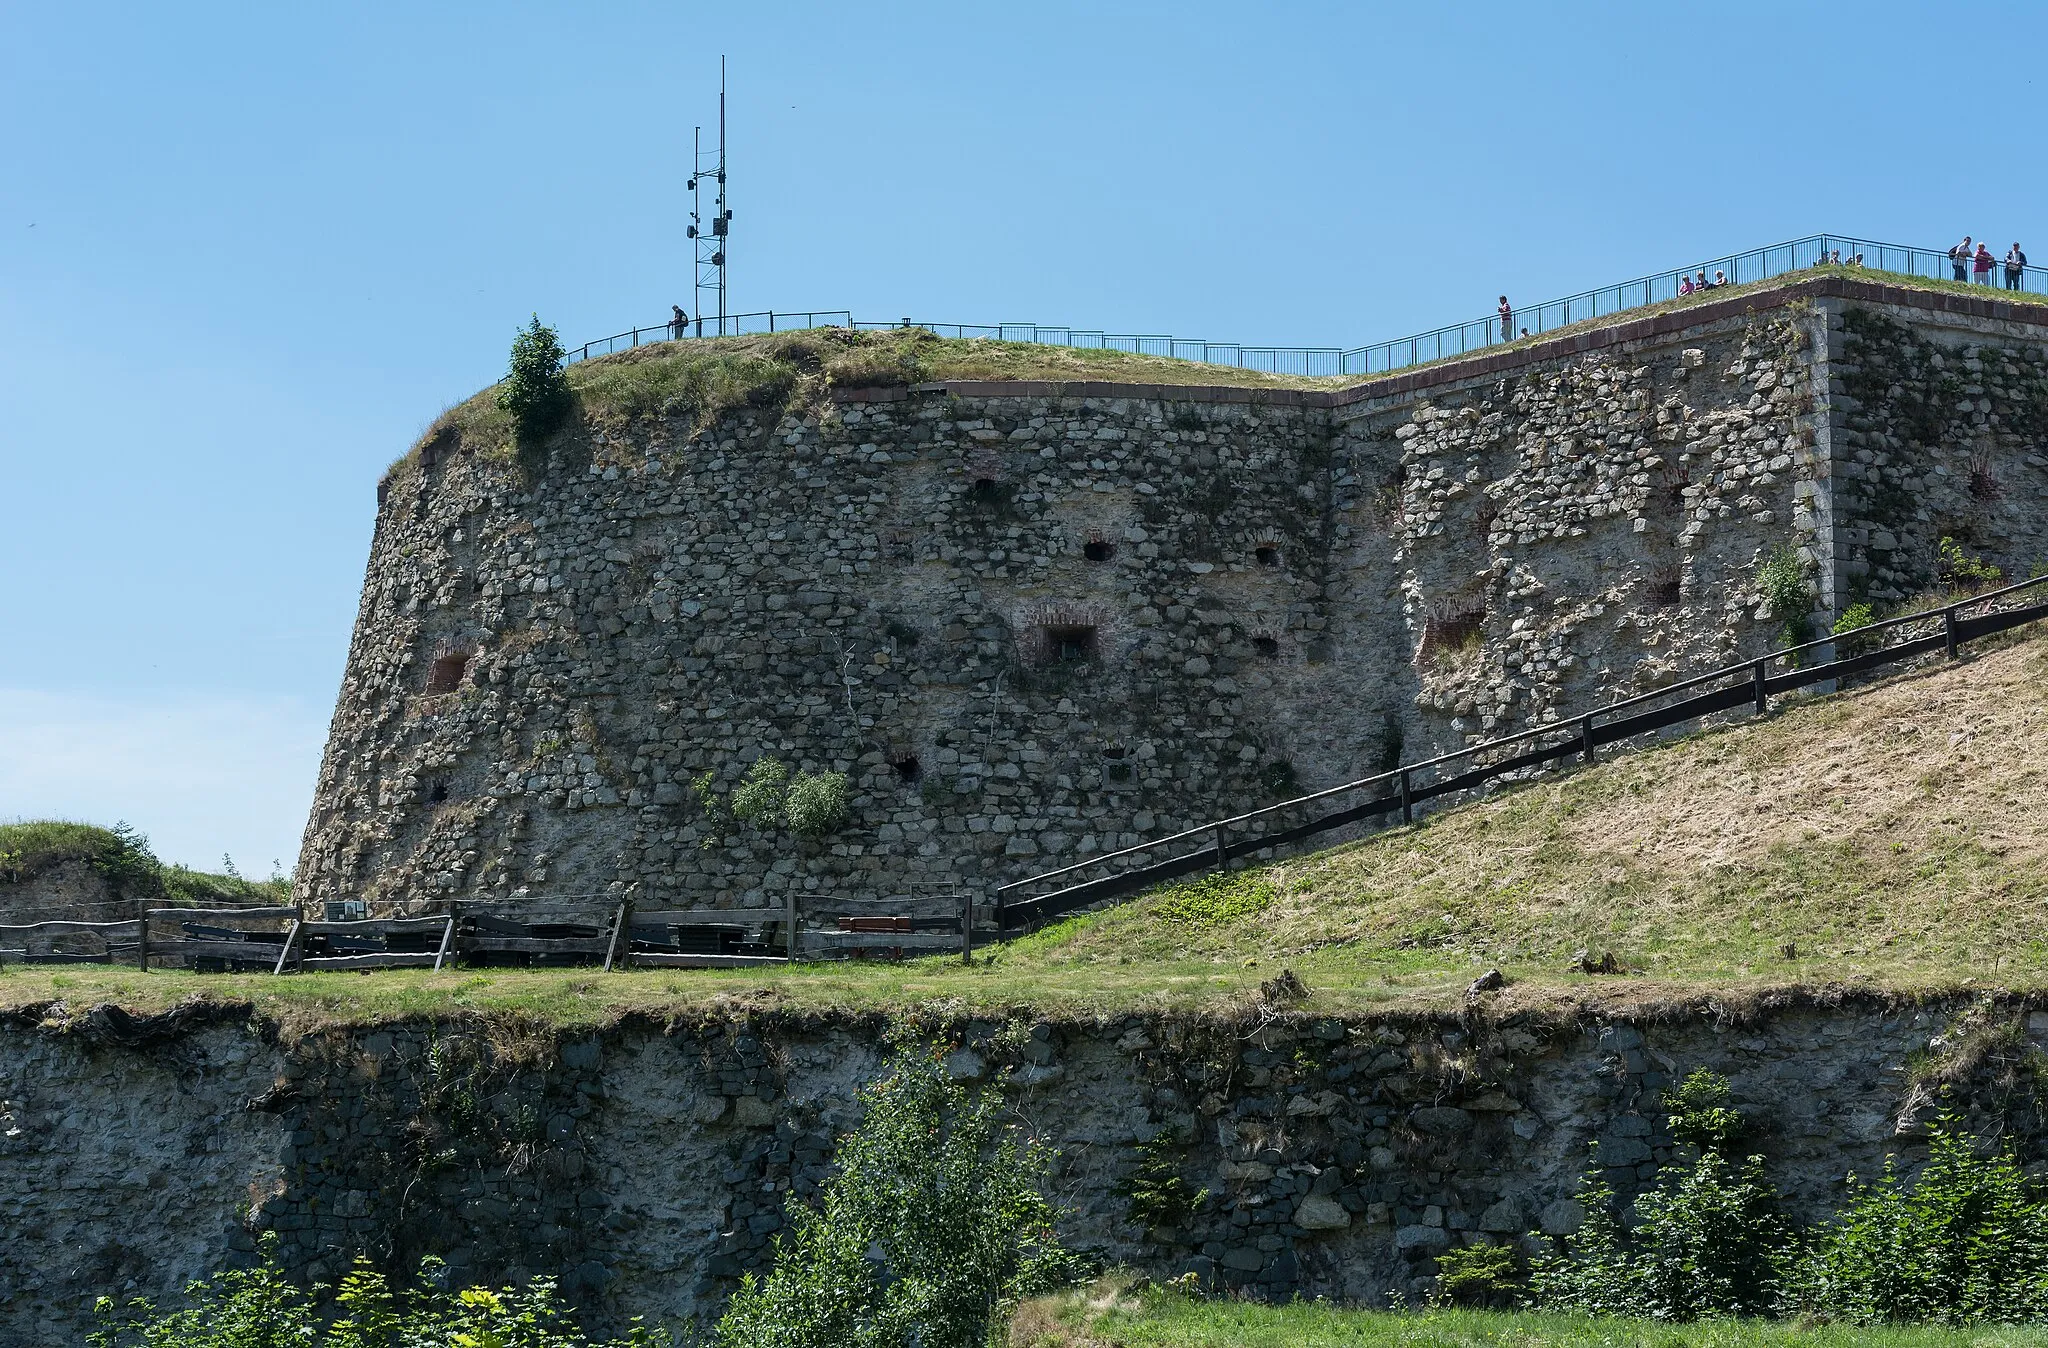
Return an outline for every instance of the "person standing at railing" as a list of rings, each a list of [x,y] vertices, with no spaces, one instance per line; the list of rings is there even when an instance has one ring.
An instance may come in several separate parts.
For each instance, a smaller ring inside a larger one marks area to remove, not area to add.
[[[1960,243],[1950,250],[1949,255],[1952,264],[1953,280],[1966,283],[1968,279],[1968,269],[1973,250],[1971,237],[1966,235]]]
[[[1507,342],[1513,339],[1514,317],[1512,308],[1506,295],[1500,295],[1497,308],[1500,325],[1501,342]]]
[[[2009,290],[2022,290],[2023,275],[2028,259],[2016,240],[2004,260],[2005,276],[2005,288]]]
[[[1991,284],[1991,274],[1996,261],[1985,244],[1979,243],[1973,257],[1974,280],[1978,284],[1987,286]]]
[[[681,306],[672,304],[672,318],[668,326],[671,340],[680,340],[687,336],[689,319],[687,315]]]

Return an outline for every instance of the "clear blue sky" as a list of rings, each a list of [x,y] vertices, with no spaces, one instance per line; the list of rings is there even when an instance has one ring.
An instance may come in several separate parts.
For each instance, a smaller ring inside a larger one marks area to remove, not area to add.
[[[172,859],[292,864],[353,620],[379,473],[441,408],[495,378],[514,328],[534,310],[574,342],[659,318],[688,288],[683,186],[691,125],[713,119],[718,54],[730,55],[734,298],[738,307],[849,307],[862,316],[1041,321],[1247,341],[1356,344],[1486,312],[1502,289],[1524,302],[1821,229],[1944,246],[1963,233],[2048,244],[2038,151],[2041,11],[2002,5],[1158,5],[631,4],[46,5],[0,0],[0,812],[133,821]]]

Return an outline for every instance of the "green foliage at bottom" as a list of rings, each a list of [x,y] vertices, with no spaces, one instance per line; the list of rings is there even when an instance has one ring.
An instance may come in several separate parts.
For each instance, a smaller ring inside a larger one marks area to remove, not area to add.
[[[1710,1150],[1688,1171],[1635,1199],[1636,1229],[1624,1231],[1613,1190],[1598,1178],[1589,1178],[1580,1191],[1588,1216],[1565,1256],[1538,1261],[1531,1281],[1537,1301],[1556,1309],[1681,1321],[1714,1316],[1766,1314],[1774,1309],[1789,1247],[1788,1232],[1776,1213],[1777,1199],[1756,1156],[1737,1165]]]
[[[1928,1161],[1914,1185],[1902,1185],[1890,1159],[1876,1183],[1860,1188],[1850,1206],[1820,1236],[1789,1287],[1788,1303],[1799,1311],[1864,1323],[1929,1321],[1957,1324],[2048,1320],[2048,1210],[2009,1151],[1986,1157],[1950,1118],[1932,1128]]]
[[[323,1307],[322,1286],[305,1289],[293,1284],[275,1264],[275,1237],[269,1237],[259,1266],[220,1274],[187,1287],[184,1308],[167,1312],[140,1298],[120,1307],[104,1296],[94,1307],[100,1325],[87,1339],[92,1348],[669,1348],[669,1334],[635,1325],[625,1338],[593,1342],[578,1330],[550,1280],[536,1279],[522,1287],[446,1289],[439,1285],[446,1268],[430,1260],[413,1286],[398,1288],[361,1258],[343,1281],[331,1308]]]
[[[789,1230],[776,1241],[774,1268],[764,1280],[746,1276],[713,1333],[714,1348],[984,1348],[993,1323],[1019,1299],[1068,1278],[1072,1263],[1052,1234],[1053,1209],[1042,1194],[1051,1156],[1005,1121],[998,1091],[969,1092],[930,1054],[905,1048],[889,1074],[861,1090],[864,1121],[838,1148],[838,1173],[823,1186],[819,1207],[794,1207]]]

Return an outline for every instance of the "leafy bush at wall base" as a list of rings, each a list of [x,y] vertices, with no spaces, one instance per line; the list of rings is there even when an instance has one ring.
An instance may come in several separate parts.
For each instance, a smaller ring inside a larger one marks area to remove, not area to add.
[[[1866,601],[1851,605],[1834,621],[1831,630],[1836,639],[1836,658],[1849,658],[1878,648],[1882,634],[1860,633],[1878,621],[1873,606]]]
[[[1786,1297],[1787,1310],[1861,1323],[1931,1321],[1954,1324],[2048,1319],[2048,1209],[2008,1150],[1986,1158],[1953,1117],[1945,1117],[1931,1128],[1927,1163],[1914,1185],[1902,1185],[1890,1159],[1875,1183],[1859,1187],[1849,1207],[1824,1229],[1793,1273]]]
[[[1636,1228],[1625,1230],[1614,1190],[1592,1172],[1579,1192],[1588,1215],[1579,1233],[1566,1241],[1565,1254],[1533,1262],[1531,1285],[1535,1300],[1548,1308],[1679,1321],[1731,1315],[1752,1316],[1771,1313],[1793,1243],[1778,1213],[1776,1192],[1764,1176],[1761,1157],[1752,1157],[1738,1165],[1710,1150],[1674,1180],[1667,1170],[1654,1189],[1635,1200]]]
[[[300,1289],[275,1264],[277,1238],[266,1236],[262,1260],[255,1268],[222,1273],[186,1288],[187,1308],[165,1312],[141,1298],[119,1307],[103,1296],[94,1307],[100,1325],[87,1339],[92,1348],[670,1348],[670,1335],[635,1324],[625,1339],[589,1340],[576,1327],[550,1280],[536,1279],[522,1287],[450,1289],[443,1286],[446,1266],[429,1259],[411,1287],[397,1288],[360,1256],[328,1308],[322,1305],[324,1286]]]
[[[931,1054],[905,1048],[888,1075],[861,1090],[864,1121],[837,1149],[838,1173],[823,1186],[818,1207],[793,1206],[788,1230],[776,1240],[774,1269],[763,1279],[746,1276],[713,1333],[714,1348],[985,1348],[992,1327],[1018,1299],[1069,1281],[1077,1270],[1052,1233],[1053,1208],[1042,1195],[1051,1155],[1002,1121],[1002,1101],[994,1089],[970,1095]]]

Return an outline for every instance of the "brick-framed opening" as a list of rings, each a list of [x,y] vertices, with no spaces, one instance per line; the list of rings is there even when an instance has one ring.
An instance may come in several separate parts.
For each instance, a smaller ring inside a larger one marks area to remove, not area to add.
[[[425,690],[429,694],[439,694],[452,693],[458,689],[465,675],[470,657],[468,653],[456,651],[442,654],[435,658],[430,665]]]

